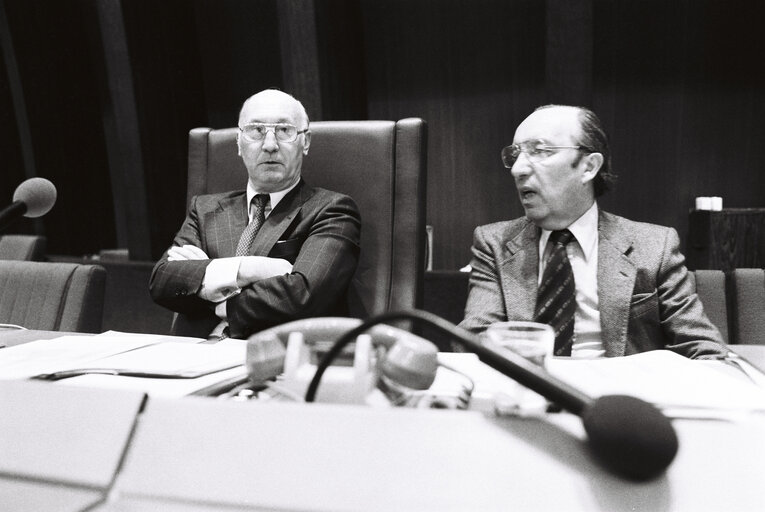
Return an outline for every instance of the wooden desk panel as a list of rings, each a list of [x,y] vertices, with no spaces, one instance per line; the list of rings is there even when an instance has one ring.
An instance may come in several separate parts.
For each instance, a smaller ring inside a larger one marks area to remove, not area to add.
[[[729,271],[735,268],[765,268],[765,208],[748,208],[746,209],[724,209],[720,211],[697,210],[690,212],[688,244],[686,251],[689,269],[715,269]]]

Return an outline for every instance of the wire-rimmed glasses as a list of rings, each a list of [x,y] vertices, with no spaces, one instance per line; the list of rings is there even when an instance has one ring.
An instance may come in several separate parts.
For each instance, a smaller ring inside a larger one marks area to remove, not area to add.
[[[588,149],[580,145],[548,145],[545,141],[541,140],[531,140],[509,145],[503,148],[501,152],[502,161],[505,167],[509,169],[514,165],[521,153],[525,153],[527,157],[532,163],[536,163],[549,157],[557,151],[565,149]]]
[[[309,130],[298,130],[294,125],[286,123],[249,123],[239,128],[242,134],[245,139],[250,142],[262,142],[266,137],[269,131],[273,132],[277,141],[281,143],[289,143],[294,142],[299,134],[304,133]]]

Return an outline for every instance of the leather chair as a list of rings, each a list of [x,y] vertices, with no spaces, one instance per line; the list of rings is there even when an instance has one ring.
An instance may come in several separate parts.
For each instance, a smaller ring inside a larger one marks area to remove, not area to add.
[[[392,310],[421,307],[425,259],[425,222],[427,127],[423,119],[409,118],[397,121],[323,121],[310,123],[312,138],[309,155],[303,159],[302,177],[311,185],[347,194],[356,201],[362,217],[361,250],[358,268],[350,286],[348,302],[351,316],[362,318]],[[237,152],[236,142],[237,128],[218,129],[194,128],[189,133],[189,169],[187,195],[187,206],[194,195],[244,189],[247,181],[247,171]],[[188,321],[179,314],[172,329],[176,333],[189,333],[188,329],[177,324]]]
[[[733,343],[742,344],[765,344],[765,269],[745,268],[743,269],[734,269],[731,273],[732,319]]]
[[[29,262],[25,261],[0,261],[0,323],[16,325],[29,329],[97,333],[101,330],[106,273],[103,267],[96,265],[84,265],[68,263]]]
[[[724,342],[729,344],[728,304],[726,294],[726,277],[723,271],[719,270],[696,270],[690,273],[694,279],[696,291],[704,307],[704,310],[710,320],[720,331]]]
[[[46,244],[46,238],[41,236],[31,235],[4,235],[0,237],[0,260],[14,260],[41,261],[45,258]]]

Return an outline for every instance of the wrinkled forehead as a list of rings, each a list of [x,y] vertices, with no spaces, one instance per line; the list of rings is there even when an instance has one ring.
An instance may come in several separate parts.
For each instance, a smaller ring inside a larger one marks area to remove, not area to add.
[[[239,122],[240,126],[253,122],[276,123],[289,123],[301,128],[305,123],[300,106],[295,99],[285,94],[278,91],[265,91],[248,99],[243,106],[240,113]]]
[[[530,140],[542,139],[547,142],[562,145],[574,144],[578,139],[580,133],[579,110],[572,107],[549,107],[534,112],[521,123],[516,130],[513,142],[518,143]]]

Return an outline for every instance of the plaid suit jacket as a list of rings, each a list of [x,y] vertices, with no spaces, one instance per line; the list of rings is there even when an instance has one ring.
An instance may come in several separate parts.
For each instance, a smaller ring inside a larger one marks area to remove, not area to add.
[[[323,189],[310,187],[302,181],[276,205],[258,232],[249,254],[286,259],[294,265],[291,274],[260,280],[245,287],[242,292],[228,299],[227,311],[231,337],[244,338],[257,331],[295,319],[314,316],[341,315],[347,310],[346,292],[358,262],[360,234],[360,217],[357,206],[349,196]],[[248,222],[245,190],[197,196],[192,199],[187,216],[172,244],[176,246],[190,244],[201,248],[211,259],[234,256],[239,239]],[[155,266],[150,280],[150,292],[156,302],[175,311],[197,317],[202,325],[209,327],[205,333],[194,333],[200,336],[206,335],[218,321],[212,310],[213,305],[197,296],[210,260],[168,261],[166,252]]]
[[[598,222],[598,294],[601,323],[601,336],[607,357],[622,356],[655,349],[666,348],[692,358],[703,357],[717,357],[725,353],[719,331],[708,319],[695,292],[679,248],[679,239],[675,229],[625,219],[600,210]],[[509,320],[529,320],[533,318],[537,293],[540,229],[524,217],[518,219],[481,226],[475,229],[472,251],[470,286],[464,319],[459,326],[479,334],[491,323]]]

